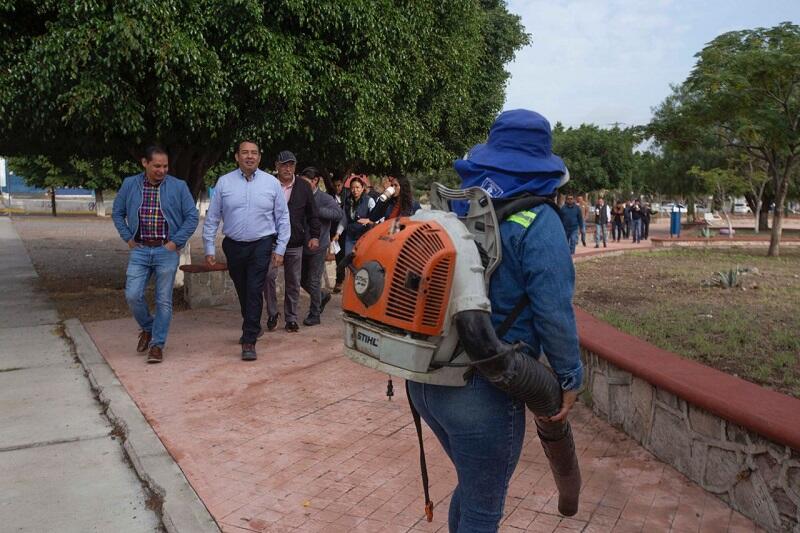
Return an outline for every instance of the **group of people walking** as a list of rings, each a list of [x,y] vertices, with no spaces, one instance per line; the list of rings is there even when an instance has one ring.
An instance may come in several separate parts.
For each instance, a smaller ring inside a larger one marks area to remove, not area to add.
[[[414,200],[409,182],[404,176],[384,177],[382,192],[373,191],[366,177],[352,175],[347,181],[333,180],[325,192],[319,187],[326,177],[316,168],[308,167],[296,175],[297,158],[290,150],[280,151],[275,160],[275,176],[260,169],[261,151],[257,142],[246,140],[238,144],[234,157],[238,168],[217,179],[203,226],[205,264],[210,269],[223,269],[217,262],[216,236],[222,223],[222,247],[239,302],[242,319],[241,356],[244,361],[257,360],[256,343],[263,336],[262,315],[265,305],[267,310],[266,331],[276,330],[281,315],[277,299],[277,273],[282,267],[284,274],[283,318],[286,332],[298,332],[300,288],[309,294],[310,301],[308,314],[302,322],[306,326],[318,325],[331,294],[323,290],[321,282],[326,259],[335,247],[339,250],[335,292],[341,291],[345,259],[361,236],[373,226],[385,219],[413,214],[420,206]],[[198,211],[185,181],[168,175],[168,153],[162,148],[153,145],[147,149],[142,160],[143,172],[126,178],[114,202],[112,217],[119,234],[131,249],[126,277],[126,300],[140,328],[136,351],[147,354],[147,363],[161,363],[172,314],[172,292],[180,251],[197,228],[199,221]],[[144,296],[147,283],[152,277],[155,283],[155,312],[151,313]]]
[[[242,141],[236,151],[237,169],[219,178],[202,228],[207,268],[217,268],[216,236],[222,222],[222,246],[240,303],[242,319],[241,359],[256,360],[255,344],[262,334],[261,317],[266,298],[268,331],[277,327],[279,315],[274,297],[275,273],[282,266],[286,281],[284,316],[286,331],[297,331],[297,285],[309,292],[312,301],[304,325],[317,324],[330,295],[318,290],[325,255],[339,247],[339,268],[335,290],[341,288],[347,257],[361,236],[382,220],[413,214],[419,207],[404,176],[386,177],[379,193],[360,175],[332,181],[328,196],[318,188],[322,175],[311,166],[295,176],[296,158],[289,150],[278,153],[275,163],[277,177],[260,170],[260,149],[254,141]],[[560,386],[561,406],[551,415],[537,420],[537,429],[547,451],[553,445],[539,424],[568,433],[567,418],[584,380],[573,307],[574,270],[561,229],[564,223],[573,253],[578,231],[585,238],[586,213],[571,214],[575,200],[569,196],[560,218],[553,202],[535,203],[504,219],[499,228],[504,257],[490,281],[491,321],[495,326],[508,321],[501,340],[509,345],[522,347],[521,357],[547,358]],[[525,405],[523,400],[499,389],[479,372],[468,372],[464,388],[410,382],[408,392],[416,413],[430,426],[458,471],[458,483],[450,499],[449,531],[497,531],[502,516],[506,494],[525,441]],[[137,350],[149,351],[148,362],[161,362],[172,310],[172,287],[180,251],[199,224],[198,213],[185,182],[167,175],[168,159],[166,151],[153,146],[141,161],[145,171],[126,179],[114,203],[113,221],[131,250],[125,294],[141,330]],[[482,186],[499,205],[512,205],[521,200],[553,197],[569,177],[563,161],[551,152],[552,141],[549,121],[528,109],[503,112],[491,127],[487,143],[474,146],[466,158],[453,164],[464,187]],[[150,277],[156,280],[156,313],[152,316],[144,300],[144,287]],[[598,224],[606,226],[609,215],[599,201],[594,213]]]
[[[600,197],[591,209],[581,195],[576,200],[572,194],[565,196],[565,202],[560,209],[562,221],[570,248],[570,252],[574,255],[579,238],[586,247],[586,228],[587,220],[591,217],[595,227],[595,248],[599,248],[602,242],[603,247],[607,247],[607,238],[609,226],[611,230],[612,242],[621,242],[623,238],[632,240],[633,244],[649,238],[649,228],[653,212],[648,204],[638,199],[616,202],[613,207],[607,205],[604,198]]]

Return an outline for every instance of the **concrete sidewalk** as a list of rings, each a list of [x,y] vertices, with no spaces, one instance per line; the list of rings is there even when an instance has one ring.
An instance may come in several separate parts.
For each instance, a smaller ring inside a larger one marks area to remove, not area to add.
[[[9,219],[0,217],[0,429],[0,529],[5,531],[46,532],[149,532],[162,530],[159,517],[147,507],[148,495],[126,461],[121,447],[108,420],[102,414],[102,407],[94,398],[82,368],[74,358],[71,344],[46,296],[36,291],[36,273]]]
[[[416,437],[401,380],[394,380],[394,400],[386,400],[387,376],[352,363],[342,355],[340,299],[337,295],[326,309],[322,325],[289,334],[281,329],[267,334],[258,342],[259,359],[251,363],[241,362],[237,342],[241,320],[237,307],[195,310],[175,314],[162,365],[149,365],[135,352],[136,326],[131,318],[87,324],[87,331],[225,532],[447,532],[447,506],[456,481],[453,468],[427,426],[425,436],[432,494],[436,507],[432,524],[424,519]],[[593,416],[590,410],[578,404],[572,419],[584,480],[580,512],[572,519],[557,515],[555,487],[531,421],[521,459],[510,487],[501,532],[537,531],[744,532],[759,531],[753,523],[657,459],[619,431]]]

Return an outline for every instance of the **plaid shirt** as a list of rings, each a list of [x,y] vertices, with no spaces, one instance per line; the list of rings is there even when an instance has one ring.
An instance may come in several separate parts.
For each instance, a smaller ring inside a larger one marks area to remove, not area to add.
[[[168,225],[160,209],[160,185],[152,185],[144,176],[144,182],[142,203],[139,209],[139,239],[145,241],[158,240],[168,241]]]

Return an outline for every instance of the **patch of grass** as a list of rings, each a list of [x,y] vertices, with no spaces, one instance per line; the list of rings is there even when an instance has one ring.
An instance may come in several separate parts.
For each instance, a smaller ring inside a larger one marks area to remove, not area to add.
[[[615,257],[606,257],[576,264],[576,304],[620,329],[670,351],[743,378],[800,398],[800,249],[785,247],[780,258],[766,258],[764,249],[672,249],[656,252],[637,252]],[[726,290],[703,285],[716,272],[732,269],[738,265],[757,269],[758,274],[743,274],[741,287]]]

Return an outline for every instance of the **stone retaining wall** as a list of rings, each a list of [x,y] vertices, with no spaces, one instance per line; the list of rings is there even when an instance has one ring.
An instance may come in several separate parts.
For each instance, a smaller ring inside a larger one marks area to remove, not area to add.
[[[765,439],[753,432],[712,414],[609,363],[594,353],[584,350],[589,400],[594,412],[627,433],[655,455],[768,530],[777,532],[800,531],[800,452]]]
[[[633,366],[621,361],[612,362],[606,349],[590,348],[581,342],[585,368],[585,401],[597,415],[624,431],[658,457],[769,531],[800,533],[800,449],[764,436],[752,428],[713,413],[702,405],[705,401],[703,390],[687,399],[666,390],[673,387],[658,375],[680,378],[697,375],[696,363],[684,360],[684,369],[680,361],[665,361],[660,353],[650,363],[659,367],[648,371],[648,354],[639,352],[637,362]],[[717,372],[723,381],[735,379],[742,382],[739,399],[747,402],[755,388],[764,390],[770,402],[787,400],[772,412],[764,409],[757,398],[753,398],[754,413],[743,413],[742,420],[752,415],[764,418],[777,417],[773,422],[786,425],[788,439],[795,439],[797,413],[800,401],[762,388],[706,367],[709,372],[698,383],[706,382],[710,390],[716,385],[707,378]],[[582,338],[589,332],[609,335],[611,329],[621,336],[633,338],[607,325],[599,332],[596,318],[589,324],[584,312],[580,311],[578,317]],[[620,343],[621,338],[609,339],[617,345],[636,350],[636,345]],[[721,399],[709,393],[709,405],[716,406]],[[721,388],[729,395],[731,390],[726,382]],[[653,382],[664,381],[668,387]]]

